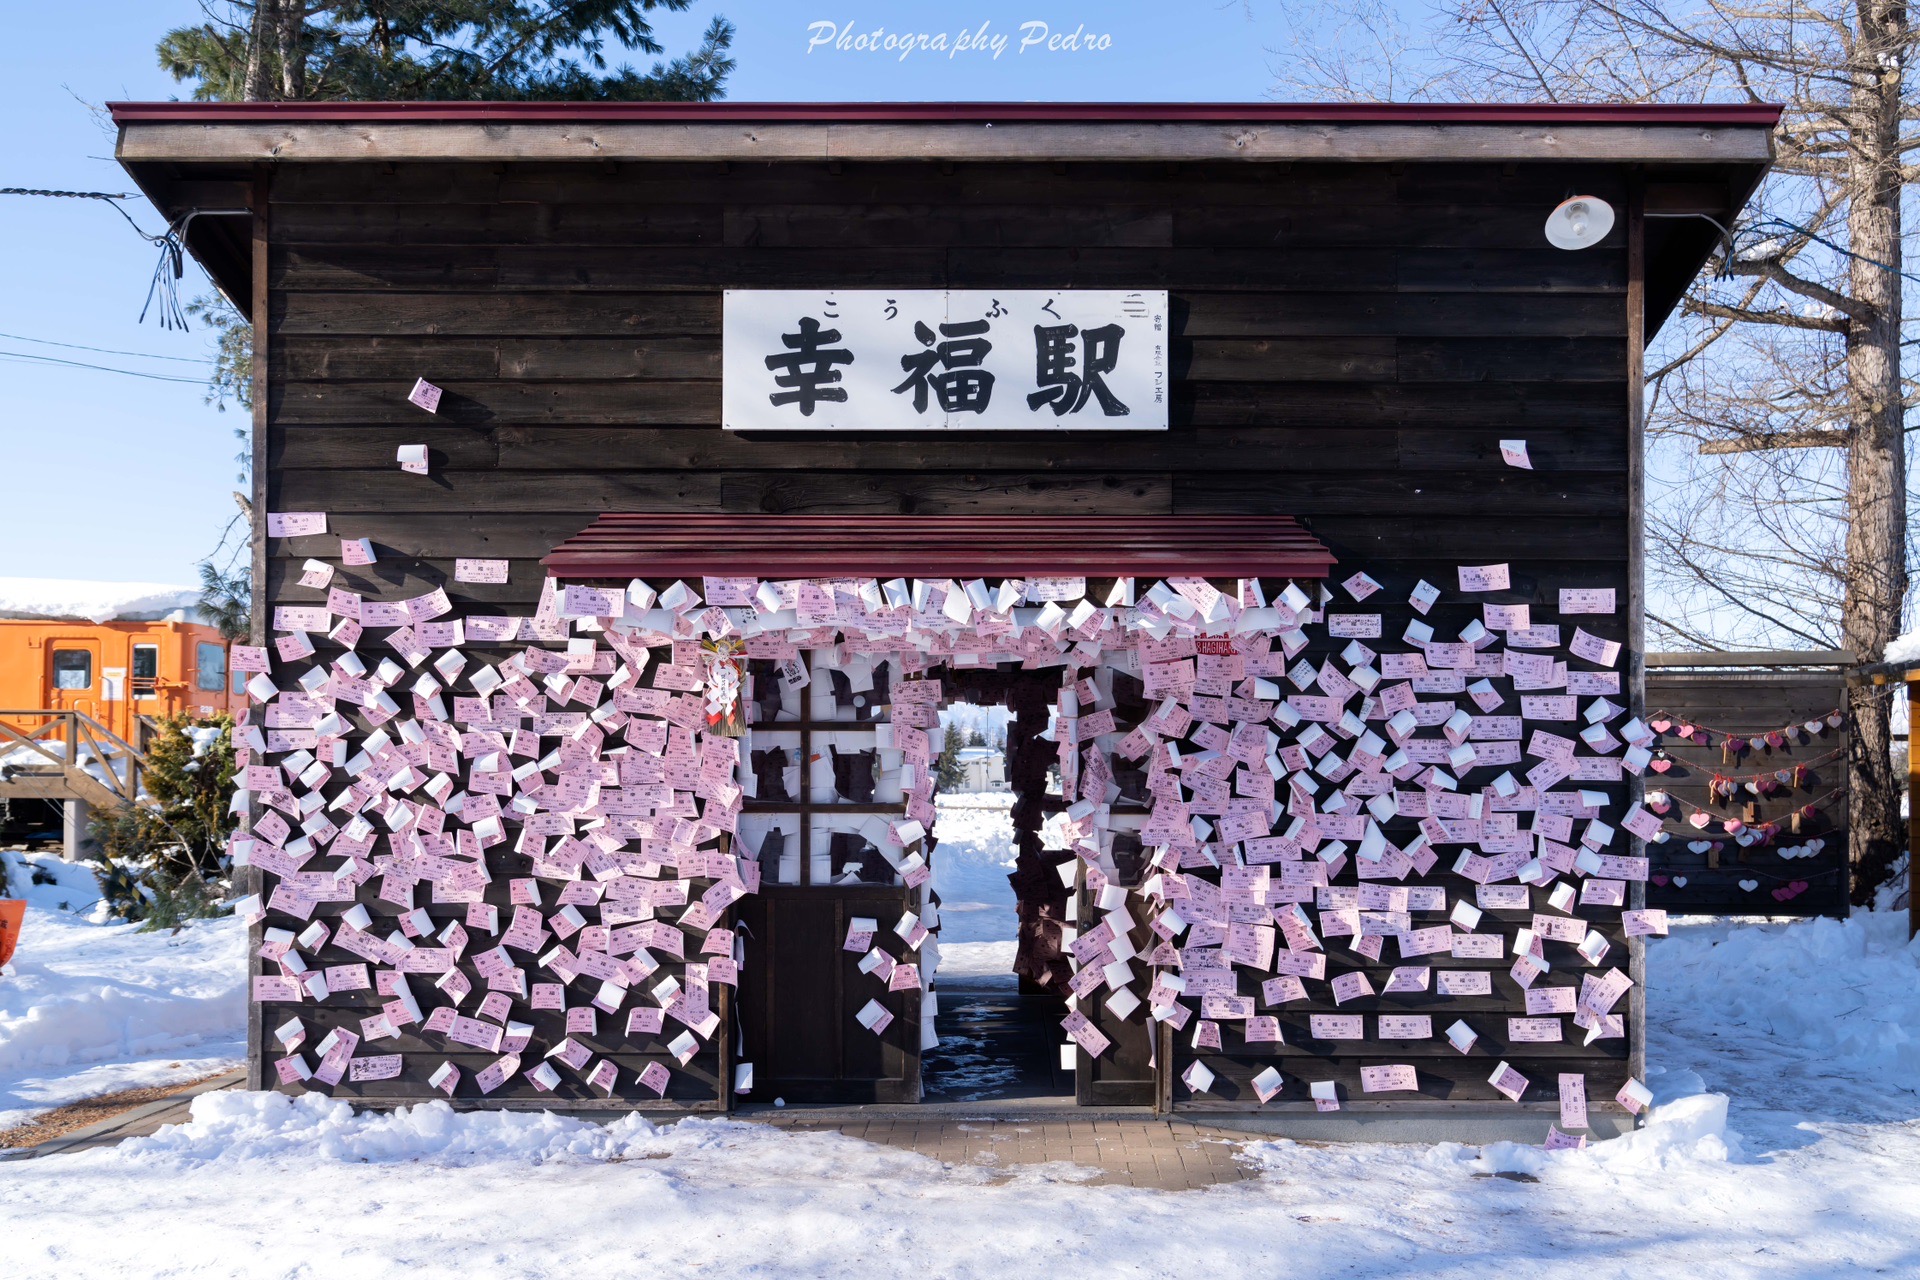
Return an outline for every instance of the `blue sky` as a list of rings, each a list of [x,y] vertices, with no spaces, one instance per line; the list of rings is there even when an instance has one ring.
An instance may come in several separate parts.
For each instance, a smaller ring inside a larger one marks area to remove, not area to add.
[[[221,413],[203,402],[204,330],[184,334],[137,322],[156,256],[111,209],[101,203],[0,196],[0,432],[11,497],[0,525],[0,575],[189,582],[234,513],[236,429],[247,423],[236,407]],[[1234,100],[1266,97],[1288,35],[1277,7],[1261,4],[1029,3],[701,1],[688,14],[660,16],[655,27],[670,51],[689,49],[712,14],[724,13],[740,27],[729,97],[739,100]],[[152,48],[164,30],[199,17],[196,0],[88,0],[83,4],[10,5],[0,65],[0,97],[10,128],[0,163],[0,186],[111,191],[131,189],[112,156],[113,136],[86,104],[187,95],[157,67]],[[898,56],[811,48],[821,22],[862,34],[985,32],[1008,38],[1005,53]],[[1045,22],[1049,36],[1076,31],[1111,38],[1106,50],[1021,53],[1022,23]],[[172,382],[10,358],[23,353],[189,380]],[[125,206],[148,231],[160,229],[157,214],[137,198]],[[190,264],[185,293],[205,292],[205,278]],[[152,359],[79,350],[75,346],[151,354]]]

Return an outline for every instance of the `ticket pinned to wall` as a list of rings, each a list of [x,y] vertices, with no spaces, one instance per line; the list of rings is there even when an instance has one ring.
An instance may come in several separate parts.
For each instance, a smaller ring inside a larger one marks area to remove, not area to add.
[[[408,401],[431,413],[437,413],[437,408],[442,396],[442,389],[420,377],[416,382],[408,395]]]
[[[1525,469],[1533,469],[1528,453],[1526,440],[1500,440],[1499,448],[1503,460],[1508,466]]]
[[[455,566],[455,578],[456,582],[479,583],[504,583],[508,581],[509,561],[503,560],[457,558]]]
[[[267,517],[267,532],[269,537],[293,537],[324,533],[326,529],[326,512],[270,512]]]
[[[397,452],[397,460],[402,470],[410,473],[423,475],[428,474],[429,468],[427,446],[420,444],[399,445]]]

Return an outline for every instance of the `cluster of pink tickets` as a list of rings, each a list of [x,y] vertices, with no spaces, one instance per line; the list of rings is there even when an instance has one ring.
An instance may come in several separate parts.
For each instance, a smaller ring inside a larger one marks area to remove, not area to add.
[[[444,590],[398,601],[367,601],[314,572],[315,605],[273,610],[273,651],[235,649],[254,702],[240,748],[250,833],[235,840],[235,859],[264,871],[264,959],[254,998],[277,1005],[278,1079],[292,1086],[391,1079],[408,1070],[446,1093],[488,1094],[519,1076],[546,1092],[570,1077],[603,1096],[658,1097],[723,1029],[712,990],[737,981],[747,942],[726,926],[728,907],[759,887],[760,864],[733,851],[743,809],[742,741],[717,729],[737,711],[743,657],[789,664],[803,650],[894,662],[886,757],[905,798],[880,847],[908,887],[924,883],[935,818],[932,770],[942,667],[1006,663],[1061,672],[1055,738],[1067,807],[1051,831],[1072,854],[1097,915],[1064,939],[1075,966],[1065,1036],[1096,1057],[1109,1047],[1102,1019],[1171,1024],[1180,1040],[1187,1095],[1222,1088],[1209,1062],[1274,1055],[1245,1085],[1263,1102],[1422,1091],[1421,1057],[1368,1063],[1349,1081],[1275,1049],[1308,1040],[1328,1057],[1377,1059],[1422,1040],[1490,1059],[1489,1090],[1516,1101],[1558,1096],[1565,1128],[1586,1128],[1585,1076],[1532,1081],[1507,1062],[1540,1044],[1622,1037],[1627,947],[1608,938],[1665,932],[1662,912],[1629,910],[1630,886],[1649,872],[1633,842],[1660,838],[1658,817],[1616,797],[1647,764],[1655,734],[1623,706],[1618,644],[1563,618],[1616,612],[1611,589],[1561,591],[1557,621],[1536,621],[1527,604],[1487,603],[1450,636],[1417,619],[1389,638],[1367,574],[1331,586],[1188,578],[1089,585],[1081,579],[763,581],[744,577],[616,586],[547,582],[531,617],[454,613]],[[876,992],[933,985],[938,951],[916,958],[938,920],[932,910],[896,925],[905,953],[869,952]],[[1430,1013],[1375,1011],[1374,997],[1416,993],[1461,1000],[1472,1011],[1439,1028]],[[1460,568],[1457,594],[1510,593],[1506,565]],[[1115,867],[1113,834],[1136,832],[1147,867],[1129,880]],[[1145,803],[1121,806],[1116,768],[1145,771]],[[457,581],[504,581],[502,562],[460,561]],[[308,1006],[352,1008],[309,1045]],[[1121,673],[1145,690],[1130,718],[1111,695]],[[324,516],[290,512],[271,530],[324,531]],[[892,1016],[873,1000],[856,1015],[876,1035]],[[1421,581],[1409,599],[1425,617],[1443,592]],[[1646,1090],[1628,1079],[1617,1101],[1638,1111]],[[343,542],[347,563],[368,563],[371,546]]]

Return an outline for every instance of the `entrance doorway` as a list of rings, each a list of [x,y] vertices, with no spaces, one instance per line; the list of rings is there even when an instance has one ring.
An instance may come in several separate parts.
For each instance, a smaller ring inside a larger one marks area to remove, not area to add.
[[[1002,705],[950,704],[943,712],[942,790],[938,796],[931,886],[940,924],[936,978],[935,1043],[926,1050],[922,1066],[925,1101],[982,1102],[1073,1096],[1075,1063],[1062,1060],[1060,1023],[1067,1013],[1065,994],[1015,972],[1020,952],[1022,912],[1014,881],[1019,878],[1019,842],[1013,819],[1014,794],[1006,761],[1011,713]]]
[[[1071,852],[1043,848],[1042,825],[1067,807],[1056,779],[1059,749],[1047,732],[1062,688],[1057,670],[937,665],[924,672],[938,703],[912,701],[888,661],[801,648],[780,666],[761,659],[750,669],[754,712],[743,747],[742,776],[750,787],[737,834],[760,867],[760,888],[736,908],[751,960],[742,970],[740,1060],[755,1064],[746,1102],[828,1103],[981,1102],[1066,1095],[1085,1105],[1149,1105],[1154,1099],[1153,1049],[1146,1020],[1089,1004],[1081,1010],[1112,1045],[1098,1057],[1064,1050],[1073,920],[1096,918],[1079,861]],[[924,735],[937,757],[945,736],[937,713],[959,705],[1007,710],[1004,815],[987,810],[949,826],[948,814],[965,812],[952,786],[917,819],[932,838],[914,844],[925,853],[893,865],[879,847],[902,816],[902,728]],[[938,947],[939,965],[899,975],[910,952]],[[1133,954],[1152,947],[1142,925]],[[951,924],[942,883],[954,890]]]

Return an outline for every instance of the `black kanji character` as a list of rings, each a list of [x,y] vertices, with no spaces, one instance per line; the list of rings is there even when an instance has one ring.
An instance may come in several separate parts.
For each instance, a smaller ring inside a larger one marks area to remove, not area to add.
[[[1035,326],[1036,356],[1036,383],[1041,389],[1026,396],[1031,409],[1037,410],[1043,403],[1050,403],[1056,416],[1079,412],[1090,396],[1097,400],[1105,416],[1124,416],[1130,413],[1129,407],[1118,399],[1106,385],[1101,376],[1114,371],[1117,365],[1119,344],[1125,330],[1119,325],[1108,325],[1082,331],[1072,324],[1056,326]],[[1081,371],[1075,372],[1076,359],[1072,341],[1077,334],[1082,339]]]
[[[943,411],[950,413],[966,411],[985,413],[996,376],[980,367],[992,344],[981,336],[989,331],[989,321],[979,321],[940,325],[940,335],[947,339],[935,345],[935,333],[922,322],[915,321],[915,336],[928,350],[901,357],[901,366],[910,376],[893,390],[896,394],[912,390],[916,412],[925,413],[928,403],[928,389],[930,384]],[[945,371],[937,374],[930,371],[941,365]]]
[[[764,358],[768,370],[786,370],[774,379],[776,385],[790,390],[774,393],[769,396],[772,406],[797,405],[803,416],[811,416],[817,401],[846,402],[849,396],[844,388],[828,385],[840,382],[843,375],[832,366],[852,363],[855,356],[846,348],[827,348],[825,344],[841,341],[838,329],[821,329],[817,320],[804,316],[798,323],[798,333],[782,335],[782,342],[791,351]]]

